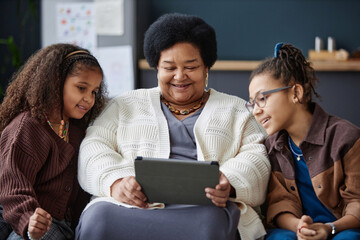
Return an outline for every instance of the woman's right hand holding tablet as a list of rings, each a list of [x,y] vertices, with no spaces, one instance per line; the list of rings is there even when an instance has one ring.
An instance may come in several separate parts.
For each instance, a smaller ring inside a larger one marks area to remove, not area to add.
[[[128,204],[142,208],[147,208],[148,206],[147,201],[146,203],[147,198],[146,197],[141,190],[141,186],[139,184],[136,180],[134,176],[130,176],[123,178],[119,179],[112,184],[111,189],[111,197],[120,202]]]

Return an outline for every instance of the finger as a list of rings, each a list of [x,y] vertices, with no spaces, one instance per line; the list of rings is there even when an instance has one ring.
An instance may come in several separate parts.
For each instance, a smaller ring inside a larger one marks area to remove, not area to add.
[[[144,194],[141,192],[137,191],[131,192],[128,191],[126,192],[125,193],[127,200],[127,202],[132,205],[138,206],[143,208],[146,207],[147,203],[145,202],[146,198]]]
[[[125,195],[130,199],[135,200],[136,198],[141,200],[142,201],[146,201],[146,197],[141,190],[141,188],[140,186],[135,179],[130,179],[129,182],[126,183],[126,187]]]
[[[40,208],[36,208],[35,211],[35,213],[44,217],[48,219],[51,219],[51,215],[44,210],[45,209]]]
[[[306,236],[314,236],[316,233],[316,231],[308,228],[302,228],[301,231],[301,235]]]
[[[126,183],[126,185],[127,189],[132,190],[136,190],[140,191],[141,189],[141,187],[136,180],[135,177],[131,176]]]
[[[206,197],[210,199],[215,203],[217,204],[215,205],[220,204],[222,206],[226,205],[227,199],[223,197],[219,197],[212,195],[208,193],[207,192]]]
[[[52,221],[51,217],[50,215],[50,219],[47,217],[42,216],[35,212],[30,218],[29,220],[29,224],[35,225],[36,224],[42,224],[46,226],[50,226]]]
[[[226,191],[222,190],[209,188],[207,188],[206,187],[205,192],[215,197],[216,197],[226,198],[227,200],[229,193],[228,195],[228,191],[224,190]]]

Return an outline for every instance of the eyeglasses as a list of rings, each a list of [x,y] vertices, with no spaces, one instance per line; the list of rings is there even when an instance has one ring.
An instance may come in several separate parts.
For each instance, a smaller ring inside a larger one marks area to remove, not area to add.
[[[278,92],[283,90],[291,88],[293,86],[285,86],[287,87],[283,87],[267,91],[263,92],[258,92],[255,96],[254,100],[250,100],[246,103],[246,107],[248,110],[248,111],[252,113],[256,104],[258,107],[262,108],[266,106],[266,96],[272,93]]]

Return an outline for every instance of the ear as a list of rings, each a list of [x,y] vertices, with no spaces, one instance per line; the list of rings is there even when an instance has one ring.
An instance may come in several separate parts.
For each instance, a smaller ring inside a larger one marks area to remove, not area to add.
[[[304,90],[303,86],[299,84],[295,84],[292,89],[293,94],[292,99],[293,103],[302,103],[303,98],[304,94]]]

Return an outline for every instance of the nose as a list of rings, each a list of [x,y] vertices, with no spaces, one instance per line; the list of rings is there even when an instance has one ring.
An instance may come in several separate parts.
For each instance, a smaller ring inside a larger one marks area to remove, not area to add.
[[[264,110],[256,105],[258,104],[254,104],[254,108],[252,114],[253,112],[254,117],[255,116],[259,114]]]
[[[91,92],[86,94],[85,94],[83,98],[84,101],[88,103],[91,103],[93,100],[93,96]]]
[[[183,80],[186,76],[186,74],[183,69],[177,69],[175,73],[174,78],[176,80]]]

